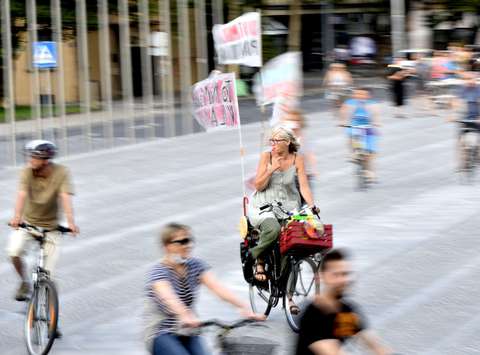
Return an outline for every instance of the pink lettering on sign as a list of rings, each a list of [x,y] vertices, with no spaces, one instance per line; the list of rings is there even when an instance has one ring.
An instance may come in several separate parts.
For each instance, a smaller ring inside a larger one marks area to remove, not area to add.
[[[258,36],[258,25],[256,21],[245,21],[247,22],[242,22],[230,25],[225,25],[222,31],[224,41],[227,42],[237,41],[242,39],[246,39],[247,37]]]
[[[239,125],[239,117],[238,104],[235,89],[235,78],[234,74],[221,74],[198,83],[193,87],[192,96],[194,107],[194,115],[198,122],[206,129],[221,127],[235,127]]]

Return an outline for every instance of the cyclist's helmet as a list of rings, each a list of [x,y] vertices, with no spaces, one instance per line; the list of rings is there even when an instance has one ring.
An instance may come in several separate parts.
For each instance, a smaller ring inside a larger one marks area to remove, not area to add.
[[[30,157],[40,159],[52,159],[56,155],[57,149],[56,145],[50,141],[42,140],[32,140],[26,144],[25,149],[25,154]]]

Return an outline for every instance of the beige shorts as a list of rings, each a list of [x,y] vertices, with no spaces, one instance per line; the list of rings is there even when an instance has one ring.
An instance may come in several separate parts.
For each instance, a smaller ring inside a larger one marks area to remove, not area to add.
[[[44,256],[45,254],[44,265],[45,269],[52,273],[55,265],[58,258],[58,249],[61,237],[61,233],[57,231],[51,231],[46,234],[47,241],[44,246]],[[6,250],[9,257],[20,257],[24,254],[25,250],[26,244],[33,241],[33,237],[29,233],[21,229],[13,231],[10,235]]]

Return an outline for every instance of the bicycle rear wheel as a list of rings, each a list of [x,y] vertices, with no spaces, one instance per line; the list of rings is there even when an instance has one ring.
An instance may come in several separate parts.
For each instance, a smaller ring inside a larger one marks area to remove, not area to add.
[[[283,303],[287,322],[293,331],[298,332],[300,325],[300,320],[304,310],[313,301],[313,297],[320,292],[320,282],[317,273],[317,264],[310,258],[304,258],[297,262],[291,270],[288,277]],[[290,299],[293,303],[291,304],[295,305],[299,308],[299,312],[295,314],[291,311],[295,308],[290,306]]]
[[[50,350],[56,337],[56,333],[58,320],[58,296],[53,282],[49,280],[40,280],[34,290],[33,295],[28,305],[27,314],[25,324],[25,334],[28,352],[32,355],[46,355]]]

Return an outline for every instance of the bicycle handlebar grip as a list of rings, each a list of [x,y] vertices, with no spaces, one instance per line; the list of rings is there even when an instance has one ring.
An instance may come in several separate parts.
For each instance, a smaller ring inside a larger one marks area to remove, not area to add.
[[[73,231],[70,228],[59,225],[56,229],[60,232],[63,233],[69,233]]]
[[[270,207],[270,204],[266,204],[266,205],[260,207],[259,209],[262,211]]]

